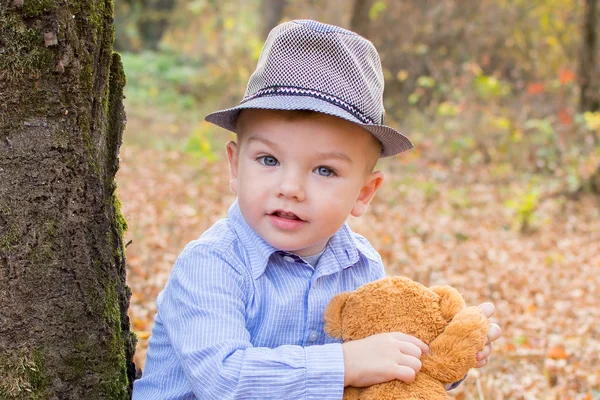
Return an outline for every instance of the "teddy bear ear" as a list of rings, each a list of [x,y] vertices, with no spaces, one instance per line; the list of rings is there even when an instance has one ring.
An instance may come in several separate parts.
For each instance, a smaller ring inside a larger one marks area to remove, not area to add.
[[[325,332],[330,336],[334,338],[342,338],[342,315],[343,309],[347,300],[351,294],[351,292],[342,292],[332,298],[327,307],[324,313],[325,328]]]
[[[446,285],[440,286],[433,286],[429,288],[440,296],[439,302],[442,315],[449,322],[461,309],[465,308],[465,304],[464,300],[462,296],[458,290],[450,286]]]

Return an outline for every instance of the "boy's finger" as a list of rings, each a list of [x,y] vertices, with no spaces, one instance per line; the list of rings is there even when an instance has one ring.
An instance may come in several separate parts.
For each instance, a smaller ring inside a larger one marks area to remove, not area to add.
[[[488,336],[488,343],[490,343],[498,339],[501,335],[501,329],[498,324],[494,323],[491,323],[489,328],[488,331],[487,338]]]
[[[400,351],[404,354],[417,358],[421,358],[423,352],[422,351],[419,347],[412,343],[408,342],[402,342],[400,349]]]
[[[399,340],[412,343],[418,347],[424,353],[430,353],[430,350],[428,345],[427,345],[419,339],[413,336],[409,335],[399,332],[393,332],[393,337],[394,337],[398,340]]]
[[[476,368],[480,368],[486,365],[487,365],[487,364],[489,360],[489,358],[486,358],[480,361],[476,364]]]
[[[397,364],[403,366],[409,367],[411,369],[416,372],[419,372],[422,366],[422,365],[421,361],[417,358],[403,354],[401,354],[397,361]]]
[[[488,318],[490,318],[493,314],[495,310],[495,306],[490,302],[485,302],[478,306],[484,315]]]
[[[415,370],[409,367],[402,365],[398,365],[398,366],[395,371],[395,379],[397,379],[407,383],[410,383],[414,381],[416,374]]]
[[[476,358],[478,362],[490,356],[492,351],[492,347],[491,343],[485,346],[484,349],[476,354]]]

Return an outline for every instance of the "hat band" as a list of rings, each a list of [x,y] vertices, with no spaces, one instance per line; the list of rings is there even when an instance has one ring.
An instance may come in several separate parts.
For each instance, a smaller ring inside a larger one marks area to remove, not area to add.
[[[363,123],[373,125],[375,124],[372,119],[367,116],[352,105],[334,96],[311,89],[306,89],[288,86],[272,86],[260,90],[255,93],[244,98],[241,103],[242,104],[256,98],[274,96],[306,96],[316,98],[327,102],[345,110]]]

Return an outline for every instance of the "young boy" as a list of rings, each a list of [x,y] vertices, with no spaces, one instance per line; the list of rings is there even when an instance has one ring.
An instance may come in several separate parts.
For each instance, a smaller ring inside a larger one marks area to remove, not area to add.
[[[231,174],[231,190],[238,195],[226,219],[221,220],[183,250],[157,303],[158,309],[142,378],[135,383],[133,399],[341,399],[344,386],[365,386],[396,379],[411,382],[420,368],[420,356],[430,349],[420,340],[402,333],[388,333],[342,344],[324,334],[323,312],[330,299],[339,292],[351,290],[385,275],[381,258],[364,238],[352,232],[345,221],[349,215],[362,216],[383,181],[382,172],[372,171],[379,157],[390,156],[412,148],[410,141],[400,133],[383,125],[383,76],[378,55],[371,42],[342,28],[304,20],[285,23],[275,28],[268,37],[256,69],[250,79],[244,99],[239,106],[209,115],[206,120],[237,133],[237,141],[226,145]],[[489,343],[477,356],[480,367],[486,363],[492,349]],[[490,343],[500,335],[500,329],[494,323],[488,335]],[[493,306],[486,302],[481,309],[489,318]]]

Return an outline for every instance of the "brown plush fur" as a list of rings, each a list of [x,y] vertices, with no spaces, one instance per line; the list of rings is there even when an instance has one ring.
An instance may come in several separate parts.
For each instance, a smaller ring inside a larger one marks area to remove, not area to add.
[[[386,278],[364,285],[353,292],[345,292],[334,297],[329,304],[324,315],[326,325],[325,330],[330,336],[340,338],[344,341],[357,340],[375,334],[387,332],[401,332],[417,337],[430,346],[432,353],[421,356],[422,367],[414,382],[409,384],[397,380],[364,388],[346,387],[343,400],[391,400],[402,399],[427,400],[448,399],[444,385],[461,380],[476,363],[476,353],[484,348],[490,322],[477,307],[466,307],[461,294],[455,289],[449,286],[434,286],[430,288],[404,277],[395,276]]]

